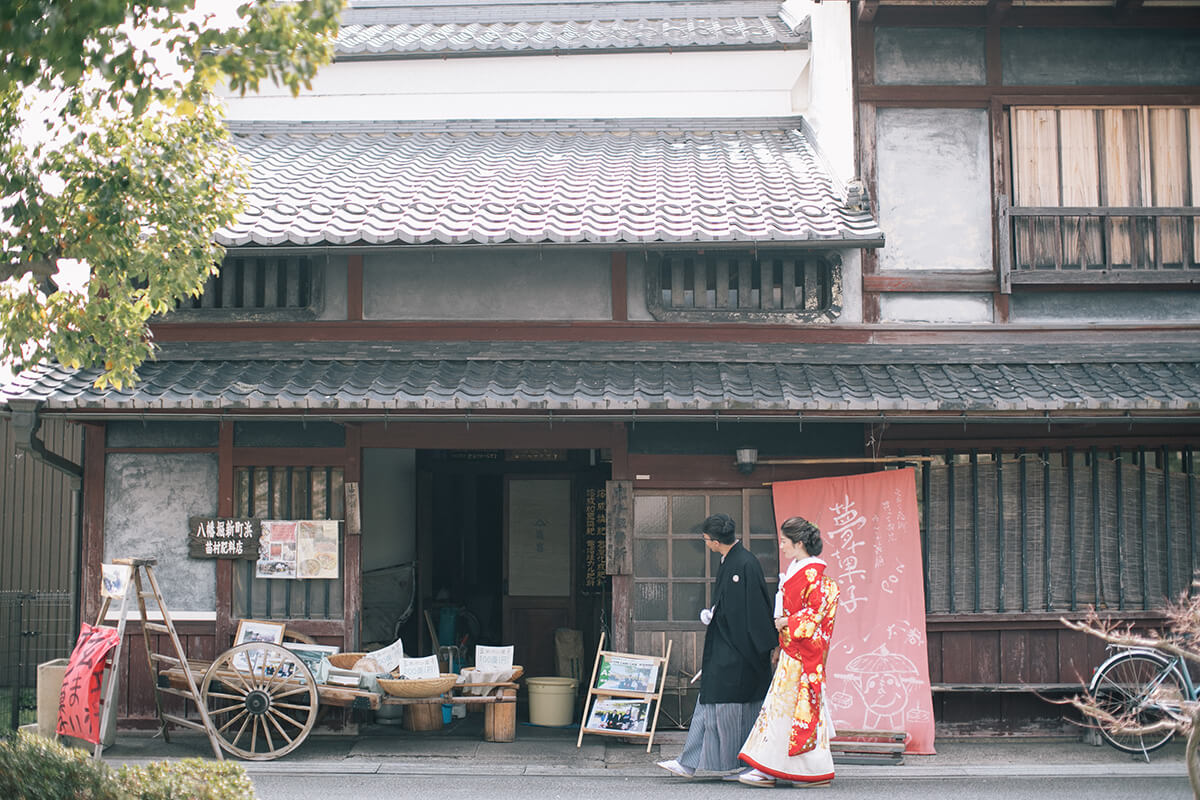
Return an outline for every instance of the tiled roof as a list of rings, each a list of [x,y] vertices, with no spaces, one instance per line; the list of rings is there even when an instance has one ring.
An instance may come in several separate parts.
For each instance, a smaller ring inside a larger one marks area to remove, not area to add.
[[[250,187],[246,210],[232,227],[218,232],[216,240],[225,245],[560,242],[630,243],[743,241],[748,242],[847,242],[855,246],[879,245],[884,235],[868,211],[846,209],[843,187],[833,178],[801,118],[721,120],[608,120],[406,123],[231,123],[236,146],[250,163]]]
[[[478,3],[357,3],[344,11],[336,48],[338,58],[397,56],[484,55],[539,52],[597,52],[654,49],[803,48],[811,41],[808,20],[796,21],[780,16],[780,2],[771,0],[699,0],[695,2],[632,2],[625,0],[602,2],[566,2],[516,3],[494,1]]]
[[[1148,352],[1127,348],[1021,348],[887,347],[864,345],[603,344],[498,342],[494,343],[301,344],[245,346],[227,345],[188,345],[179,361],[166,357],[141,367],[142,382],[130,390],[94,390],[95,370],[73,372],[56,366],[31,369],[0,393],[0,403],[16,397],[43,401],[48,411],[163,411],[264,410],[307,413],[523,411],[622,413],[663,411],[881,414],[926,413],[1040,415],[1046,413],[1200,413],[1200,347],[1175,345]]]

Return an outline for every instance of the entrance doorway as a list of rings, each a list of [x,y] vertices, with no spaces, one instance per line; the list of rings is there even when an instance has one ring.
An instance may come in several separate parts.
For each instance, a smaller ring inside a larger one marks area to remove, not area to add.
[[[409,653],[430,654],[435,634],[440,647],[451,643],[461,649],[461,657],[469,662],[475,645],[514,645],[514,662],[525,667],[525,675],[556,675],[555,630],[562,627],[582,629],[586,638],[593,635],[603,597],[578,598],[579,553],[578,537],[583,517],[583,486],[602,486],[611,471],[608,463],[598,463],[594,450],[484,451],[416,450],[415,495],[420,594],[418,613],[407,623],[404,638]]]

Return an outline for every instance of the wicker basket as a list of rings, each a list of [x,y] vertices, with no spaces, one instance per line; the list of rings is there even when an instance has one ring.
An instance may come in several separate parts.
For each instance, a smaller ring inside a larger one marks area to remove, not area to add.
[[[457,681],[457,675],[452,673],[444,673],[438,678],[404,679],[395,679],[379,678],[378,682],[381,688],[389,695],[408,698],[422,698],[439,696],[453,688]]]
[[[365,656],[366,652],[347,652],[327,656],[330,666],[340,669],[352,669],[355,663]]]

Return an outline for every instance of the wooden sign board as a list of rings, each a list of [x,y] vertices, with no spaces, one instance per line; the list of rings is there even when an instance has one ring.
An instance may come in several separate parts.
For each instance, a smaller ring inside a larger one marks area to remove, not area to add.
[[[253,518],[228,518],[193,516],[188,519],[188,556],[194,558],[231,559],[254,560],[258,557],[261,528],[259,519]]]
[[[585,704],[577,744],[580,748],[584,733],[647,739],[647,752],[651,751],[671,650],[670,640],[661,657],[608,651],[603,650],[605,637],[602,633]]]

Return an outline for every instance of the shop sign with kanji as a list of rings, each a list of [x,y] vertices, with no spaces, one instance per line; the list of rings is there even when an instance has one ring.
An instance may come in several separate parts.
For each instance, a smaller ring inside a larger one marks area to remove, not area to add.
[[[261,530],[260,520],[256,518],[226,518],[189,516],[188,553],[191,558],[209,558],[257,560]]]

